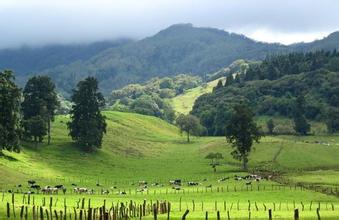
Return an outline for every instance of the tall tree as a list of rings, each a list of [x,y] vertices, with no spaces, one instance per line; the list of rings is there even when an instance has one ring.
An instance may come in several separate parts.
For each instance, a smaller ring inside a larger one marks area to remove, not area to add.
[[[199,135],[202,133],[203,127],[200,123],[199,119],[196,117],[192,115],[187,114],[189,115],[180,114],[176,120],[176,123],[179,128],[180,128],[180,132],[185,132],[187,135],[187,142],[190,142],[190,135]]]
[[[304,115],[305,113],[305,99],[303,95],[299,95],[296,100],[294,108],[293,118],[294,122],[294,128],[296,132],[297,133],[301,135],[306,135],[310,130],[310,125],[307,121]]]
[[[46,122],[42,116],[38,115],[36,116],[34,116],[28,119],[23,121],[23,125],[26,130],[26,135],[30,137],[33,137],[33,140],[36,148],[38,147],[38,143],[41,142],[42,142],[43,137],[47,134],[47,129]]]
[[[12,150],[19,152],[20,150],[19,146],[20,128],[19,122],[20,118],[20,105],[21,91],[15,83],[14,80],[14,75],[12,71],[8,70],[4,70],[3,72],[0,72],[0,154],[3,149]]]
[[[334,133],[339,131],[339,108],[331,107],[327,112],[327,129],[329,133]]]
[[[247,105],[242,104],[240,105],[235,105],[233,108],[233,113],[230,118],[226,126],[226,138],[228,143],[231,143],[234,149],[231,154],[234,158],[243,162],[243,168],[247,171],[248,157],[250,152],[254,141],[258,143],[261,137],[261,133],[258,127],[254,121],[253,118],[254,115]]]
[[[22,105],[24,120],[28,120],[33,117],[40,116],[45,122],[48,138],[48,144],[50,144],[51,136],[51,121],[54,121],[55,112],[59,104],[56,93],[54,84],[48,76],[34,76],[28,80],[23,92],[24,98]],[[31,136],[34,133],[37,131],[33,131],[26,130],[33,127],[29,126],[25,128],[25,135],[36,140],[38,139],[42,141],[42,137]],[[33,122],[37,122],[41,120],[32,120],[28,123],[24,123],[24,125],[32,124]],[[36,133],[42,134],[46,132],[41,131]],[[41,126],[40,122],[38,127]]]
[[[102,144],[102,139],[105,132],[106,134],[106,126],[105,117],[101,113],[99,109],[105,105],[105,100],[102,94],[98,90],[98,82],[96,78],[92,77],[89,77],[82,81],[77,84],[77,88],[73,90],[73,94],[71,98],[74,104],[70,112],[71,116],[71,120],[68,124],[69,134],[73,140],[75,140],[79,147],[86,151],[92,151],[100,148]]]
[[[269,119],[266,123],[267,128],[268,130],[268,132],[271,136],[273,133],[273,132],[275,125],[273,119]]]

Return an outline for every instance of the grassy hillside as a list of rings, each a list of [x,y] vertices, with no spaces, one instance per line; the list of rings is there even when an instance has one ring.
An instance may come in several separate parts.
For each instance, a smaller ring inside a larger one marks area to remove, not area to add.
[[[105,198],[108,205],[116,201],[127,202],[131,199],[138,203],[145,199],[149,202],[157,200],[172,201],[172,219],[178,219],[186,208],[191,210],[189,215],[190,219],[201,219],[205,216],[203,210],[208,210],[213,215],[216,200],[222,216],[226,216],[226,210],[230,210],[232,217],[248,217],[248,200],[258,203],[258,211],[252,210],[252,218],[264,218],[267,214],[262,204],[266,204],[267,208],[277,207],[273,216],[277,218],[291,216],[294,207],[301,209],[301,201],[309,206],[311,202],[320,202],[323,208],[321,212],[323,216],[336,216],[336,212],[331,211],[330,204],[334,204],[335,210],[339,207],[339,200],[335,197],[307,190],[287,186],[283,186],[271,181],[253,182],[250,188],[244,184],[248,181],[233,181],[233,175],[246,175],[239,169],[240,163],[229,156],[231,149],[223,137],[215,137],[193,138],[192,143],[185,143],[185,137],[180,136],[177,128],[158,118],[131,113],[111,112],[106,112],[108,127],[101,150],[90,154],[81,152],[72,144],[71,139],[67,136],[66,121],[69,119],[65,116],[58,116],[52,126],[52,145],[41,144],[37,149],[24,142],[24,148],[20,154],[5,152],[5,157],[0,157],[0,190],[15,189],[14,184],[24,184],[23,190],[27,190],[27,179],[33,179],[43,186],[48,185],[64,184],[68,189],[72,188],[71,183],[93,188],[96,195],[81,195],[74,194],[69,191],[64,195],[53,195],[62,202],[65,197],[71,212],[80,198],[91,198],[91,206],[100,206]],[[300,182],[299,176],[301,172],[305,175],[304,182],[314,183],[323,181],[323,185],[335,186],[337,182],[336,178],[332,179],[339,167],[339,136],[311,136],[305,137],[283,136],[267,137],[263,138],[260,144],[256,144],[250,158],[250,168],[279,172],[284,180],[292,184]],[[209,165],[209,161],[203,158],[210,152],[222,152],[225,158],[215,174]],[[186,181],[196,181],[201,184],[194,187],[182,186],[184,190],[174,191],[168,184],[168,180],[180,178]],[[158,182],[165,185],[161,186],[149,186],[148,192],[140,193],[136,192],[138,180],[146,180],[150,183]],[[315,216],[315,210],[308,210],[302,211],[302,216],[311,219]],[[0,202],[0,218],[5,215],[5,203]],[[102,188],[112,190],[110,195],[99,195]],[[35,195],[36,204],[40,205],[44,195]],[[323,180],[318,180],[316,176],[321,172],[326,172]],[[3,201],[11,201],[11,195],[5,193]],[[15,200],[19,205],[22,201],[22,196],[18,194]],[[60,202],[52,209],[62,209],[64,203]],[[226,182],[217,182],[222,177],[231,177]],[[126,190],[127,195],[118,195],[114,192]],[[192,201],[195,201],[196,212],[192,210]],[[223,201],[227,201],[227,209],[223,208]],[[97,187],[95,183],[100,183],[103,187]],[[210,184],[214,188],[205,188]],[[118,189],[110,188],[114,186]],[[180,199],[182,203],[180,208]]]
[[[204,94],[212,92],[213,89],[217,84],[220,79],[221,78],[219,78],[208,83],[185,91],[185,93],[170,99],[170,101],[174,109],[177,113],[181,113],[186,114],[190,112],[191,111],[195,101],[198,97]]]
[[[36,149],[29,144],[23,143],[24,148],[20,154],[5,152],[6,156],[0,158],[0,168],[3,178],[0,179],[0,184],[13,183],[31,176],[47,180],[60,178],[76,180],[88,179],[94,182],[101,179],[128,180],[134,180],[139,178],[153,180],[159,178],[168,179],[172,178],[199,179],[203,176],[212,177],[211,169],[208,165],[209,161],[203,158],[210,152],[223,152],[225,165],[218,169],[219,175],[224,175],[226,171],[239,170],[240,164],[229,155],[231,148],[225,141],[224,137],[195,137],[191,143],[185,143],[185,137],[181,135],[176,127],[158,118],[131,113],[113,112],[104,112],[107,117],[108,129],[104,139],[102,149],[92,153],[83,153],[76,148],[67,134],[66,121],[69,119],[65,116],[58,116],[52,126],[53,133],[51,146],[43,143]],[[301,170],[334,169],[339,168],[339,163],[336,159],[339,155],[339,136],[318,136],[303,137],[285,136],[264,137],[260,144],[256,144],[251,156],[250,167],[255,168],[268,165],[285,172],[297,172]]]

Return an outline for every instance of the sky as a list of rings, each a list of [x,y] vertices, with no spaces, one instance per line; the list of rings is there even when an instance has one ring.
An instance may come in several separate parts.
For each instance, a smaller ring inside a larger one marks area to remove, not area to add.
[[[339,0],[334,0],[0,0],[0,48],[6,48],[22,46],[38,46],[50,44],[86,43],[104,40],[113,40],[119,38],[126,38],[141,39],[155,34],[159,31],[173,24],[182,23],[191,23],[197,27],[212,27],[231,32],[240,33],[259,41],[272,42],[287,44],[299,42],[308,42],[325,37],[330,33],[339,30]]]

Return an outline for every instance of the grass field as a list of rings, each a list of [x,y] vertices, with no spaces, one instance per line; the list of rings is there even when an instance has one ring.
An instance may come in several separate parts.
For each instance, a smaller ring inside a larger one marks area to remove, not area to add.
[[[216,79],[204,85],[198,86],[198,87],[187,90],[182,94],[171,99],[170,100],[171,103],[175,111],[178,113],[188,114],[191,111],[195,101],[198,97],[206,93],[210,93],[217,84],[220,79]]]
[[[187,219],[203,219],[207,210],[210,214],[210,219],[216,219],[216,210],[220,210],[222,218],[225,219],[229,210],[231,218],[248,219],[249,213],[249,200],[252,219],[267,219],[267,210],[272,208],[274,219],[292,219],[294,208],[299,208],[302,219],[314,219],[320,201],[322,219],[336,219],[339,215],[339,200],[336,196],[300,187],[295,187],[296,184],[317,185],[334,189],[338,185],[337,171],[339,167],[339,135],[320,135],[303,137],[287,136],[269,136],[262,139],[261,143],[254,146],[249,165],[251,170],[264,170],[276,173],[277,179],[269,181],[252,182],[251,186],[246,185],[246,181],[233,181],[234,175],[247,175],[240,170],[240,163],[230,156],[231,146],[226,143],[224,137],[194,137],[191,143],[185,143],[186,138],[180,135],[177,128],[157,118],[130,113],[106,112],[108,129],[101,149],[93,153],[83,153],[76,148],[67,134],[66,124],[68,116],[58,116],[52,126],[52,144],[48,146],[44,142],[36,149],[28,143],[23,143],[23,151],[19,154],[4,151],[5,156],[0,157],[0,189],[4,192],[0,201],[0,217],[5,216],[7,202],[12,203],[12,195],[6,191],[18,192],[27,191],[27,180],[34,178],[41,186],[63,184],[68,189],[66,194],[52,195],[55,202],[52,209],[63,210],[64,197],[70,213],[78,200],[91,198],[91,206],[100,207],[105,199],[107,204],[133,201],[141,204],[145,198],[148,204],[155,201],[169,201],[172,205],[171,219],[178,219],[186,209],[190,210]],[[204,157],[210,152],[222,152],[225,158],[215,174]],[[167,181],[178,178],[187,181],[195,181],[201,183],[197,186],[184,186],[178,191],[172,189]],[[72,183],[95,190],[95,195],[80,195],[72,193]],[[137,192],[137,182],[142,180],[160,184],[156,186],[149,185],[148,192]],[[44,197],[49,201],[50,195],[35,194],[35,204],[41,206]],[[23,202],[23,194],[15,193],[15,204],[18,210]],[[110,195],[100,195],[101,188],[110,190]],[[231,179],[221,182],[216,181],[224,176]],[[25,205],[32,211],[32,204],[28,205],[26,197]],[[16,184],[22,184],[23,188],[15,188]],[[126,195],[115,194],[122,191],[126,191]],[[165,215],[160,215],[158,219],[165,219]],[[95,186],[98,182],[101,186]]]

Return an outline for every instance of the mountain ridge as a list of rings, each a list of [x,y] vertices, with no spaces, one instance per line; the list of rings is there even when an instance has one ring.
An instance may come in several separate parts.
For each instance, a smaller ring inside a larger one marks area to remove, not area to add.
[[[65,94],[69,94],[78,81],[89,75],[97,77],[103,92],[108,95],[113,89],[120,88],[131,83],[142,83],[154,77],[172,76],[182,73],[188,73],[203,76],[207,73],[214,72],[238,59],[255,60],[263,60],[267,55],[285,53],[295,51],[305,51],[325,49],[326,50],[332,50],[339,47],[339,32],[335,32],[324,38],[310,43],[301,43],[287,46],[275,43],[268,43],[256,41],[243,35],[232,33],[219,29],[207,27],[196,27],[191,24],[174,24],[154,35],[137,41],[127,42],[113,46],[104,47],[99,51],[81,59],[71,59],[57,65],[52,65],[47,68],[38,66],[36,71],[27,71],[22,73],[23,67],[9,66],[16,72],[20,71],[19,81],[21,85],[32,75],[41,74],[49,75],[55,81],[58,88]],[[0,52],[0,69],[8,68],[4,64],[4,59],[1,59],[1,49]],[[42,58],[43,62],[49,62]]]

